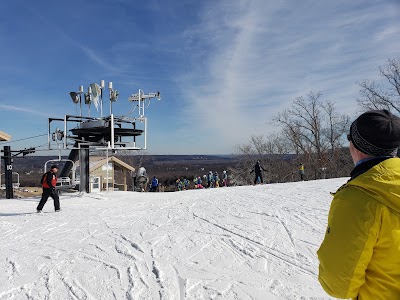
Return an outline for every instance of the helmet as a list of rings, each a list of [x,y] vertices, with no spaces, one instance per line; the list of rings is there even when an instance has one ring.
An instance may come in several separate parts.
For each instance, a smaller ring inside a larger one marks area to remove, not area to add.
[[[226,170],[224,170],[223,173],[226,174]]]
[[[57,168],[58,170],[59,166],[57,165],[53,165],[52,164],[51,169]]]

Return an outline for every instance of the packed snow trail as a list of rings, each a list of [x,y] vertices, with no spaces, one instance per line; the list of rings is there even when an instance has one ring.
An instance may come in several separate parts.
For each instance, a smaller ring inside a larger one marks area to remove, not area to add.
[[[172,193],[152,193],[114,192],[95,194],[70,194],[61,196],[61,213],[53,213],[53,204],[50,198],[41,215],[34,212],[39,199],[0,199],[0,237],[1,241],[0,266],[3,271],[0,275],[0,299],[180,299],[334,299],[327,296],[318,283],[318,263],[316,252],[323,238],[331,197],[329,193],[336,190],[346,179],[337,179],[266,185],[195,190]]]

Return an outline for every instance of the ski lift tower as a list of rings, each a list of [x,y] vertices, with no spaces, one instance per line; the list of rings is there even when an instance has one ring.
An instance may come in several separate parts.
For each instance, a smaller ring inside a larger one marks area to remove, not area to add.
[[[79,86],[78,92],[70,92],[71,100],[79,106],[80,115],[66,115],[62,118],[49,118],[48,123],[48,146],[49,150],[57,150],[61,149],[70,151],[67,161],[60,173],[60,177],[68,177],[74,169],[74,164],[79,158],[80,166],[80,191],[84,191],[89,192],[89,149],[100,150],[115,150],[119,149],[128,150],[143,150],[147,149],[147,119],[145,116],[145,110],[150,104],[150,100],[153,98],[161,99],[159,92],[144,94],[143,90],[139,89],[138,93],[131,95],[127,100],[133,103],[131,111],[122,116],[117,116],[113,114],[112,109],[119,96],[119,91],[113,88],[113,83],[109,82],[106,89],[104,80],[100,80],[100,84],[94,83],[89,85],[85,94],[83,86]],[[103,96],[108,89],[108,99],[110,103],[110,114],[103,117]],[[90,115],[91,104],[95,107],[97,112],[100,107],[100,117],[94,117]],[[87,117],[83,113],[82,104],[87,105]],[[137,108],[137,116],[132,115]]]

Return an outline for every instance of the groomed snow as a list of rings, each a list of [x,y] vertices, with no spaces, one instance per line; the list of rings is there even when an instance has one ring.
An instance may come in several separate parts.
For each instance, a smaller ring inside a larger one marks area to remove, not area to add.
[[[96,194],[65,194],[61,196],[61,212],[55,213],[51,197],[40,214],[34,212],[40,198],[0,199],[0,299],[181,299],[332,299],[321,288],[318,281],[318,261],[316,252],[324,236],[329,208],[332,197],[330,193],[346,182],[346,178],[302,182],[186,191],[171,193],[107,192]]]

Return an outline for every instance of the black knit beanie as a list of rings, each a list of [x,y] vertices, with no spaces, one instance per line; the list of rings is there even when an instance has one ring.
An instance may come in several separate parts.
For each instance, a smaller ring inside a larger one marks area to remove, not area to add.
[[[397,149],[400,145],[400,118],[394,115],[387,110],[371,110],[359,116],[351,125],[350,132],[351,140],[355,148],[364,153],[373,156],[395,156],[397,152]]]

